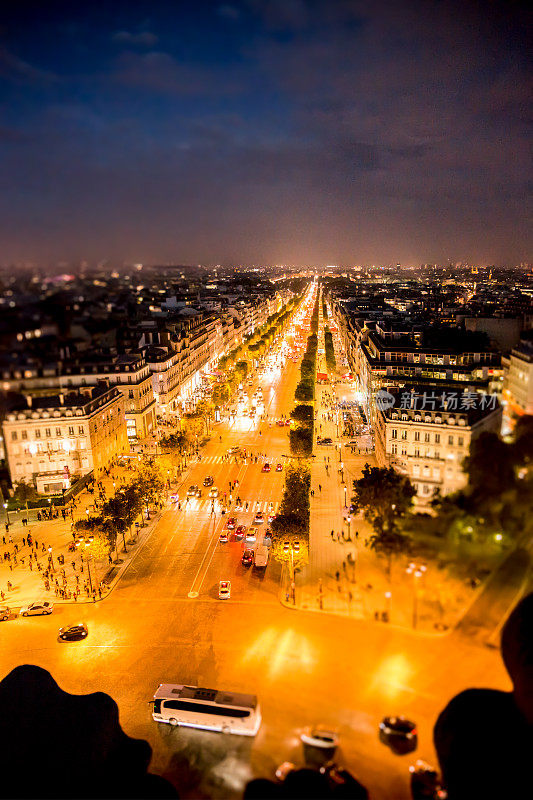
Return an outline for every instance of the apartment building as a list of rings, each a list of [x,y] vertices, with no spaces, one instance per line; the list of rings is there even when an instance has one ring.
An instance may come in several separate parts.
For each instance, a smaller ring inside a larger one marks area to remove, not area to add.
[[[421,324],[415,325],[389,319],[355,316],[335,304],[335,318],[361,400],[370,419],[374,422],[374,397],[380,389],[393,389],[415,384],[459,391],[473,391],[501,394],[503,382],[503,368],[500,354],[483,346],[480,337],[476,333]]]
[[[11,401],[11,405],[4,419],[3,428],[6,455],[11,478],[13,484],[23,481],[33,485],[40,494],[56,494],[69,487],[73,477],[80,477],[92,470],[97,475],[119,455],[129,451],[123,395],[118,387],[102,383],[95,386],[79,387],[78,391],[48,396],[16,395]]]
[[[138,354],[129,354],[110,356],[104,356],[100,353],[90,352],[68,360],[46,364],[41,361],[30,362],[2,370],[2,387],[3,391],[26,392],[34,396],[41,396],[72,391],[83,386],[93,386],[103,381],[118,387],[124,397],[127,429],[129,439],[142,439],[152,434],[155,424],[155,401],[152,386],[151,372],[144,358]]]
[[[180,392],[180,351],[175,350],[168,346],[161,346],[149,345],[142,351],[151,375],[152,385],[155,402],[156,415],[166,417],[177,409],[178,396]]]
[[[467,480],[462,465],[468,454],[472,440],[485,431],[500,433],[502,420],[502,409],[496,396],[473,392],[454,392],[426,386],[384,392],[377,395],[374,432],[376,460],[379,466],[390,466],[408,476],[417,492],[417,502],[422,505],[429,503],[437,491],[443,496],[463,488]]]
[[[515,418],[527,414],[533,414],[533,342],[528,340],[521,340],[519,344],[513,349],[508,357],[504,359],[504,387],[503,398],[506,403],[510,418]]]

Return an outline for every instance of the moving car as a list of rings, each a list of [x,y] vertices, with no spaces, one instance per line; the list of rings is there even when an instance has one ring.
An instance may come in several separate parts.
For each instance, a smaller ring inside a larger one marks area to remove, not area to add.
[[[22,616],[39,615],[47,615],[52,613],[54,606],[54,604],[48,601],[38,601],[21,608],[20,613]]]
[[[283,465],[280,463],[278,463],[275,468],[276,472],[281,472],[283,469]]]
[[[78,641],[87,637],[88,633],[88,629],[86,623],[80,623],[60,628],[58,638],[62,641]]]
[[[322,445],[331,445],[333,444],[333,440],[329,437],[321,437],[317,438],[317,444]]]
[[[210,489],[209,494],[209,498],[217,498],[219,494],[219,491],[217,487],[214,487]]]
[[[231,581],[219,581],[219,599],[229,599],[231,595]]]
[[[274,514],[269,514],[268,517],[268,524],[271,524],[274,520],[276,517],[276,515]]]
[[[8,620],[11,614],[9,607],[5,606],[0,606],[0,621],[3,621]]]
[[[246,526],[244,525],[240,525],[235,529],[234,536],[236,538],[242,538],[246,532]]]
[[[262,512],[257,512],[255,515],[254,519],[254,523],[255,525],[259,524],[263,524],[264,520],[264,516]]]
[[[175,503],[179,502],[179,495],[177,494],[172,494],[174,495],[170,495],[170,501]]]
[[[269,463],[265,463],[262,468],[262,472],[264,473],[268,473],[271,471],[271,467]]]
[[[255,542],[256,540],[256,535],[257,531],[254,527],[250,527],[247,532],[245,537],[245,541],[250,542]]]
[[[235,529],[236,525],[236,519],[233,517],[229,517],[226,523],[226,529],[231,530]]]
[[[415,723],[402,716],[386,716],[381,722],[379,726],[379,735],[380,741],[388,746],[395,751],[404,753],[411,752],[417,748],[417,728]]]
[[[227,453],[231,455],[234,454],[238,453],[240,451],[240,447],[238,446],[233,446],[229,448],[228,447]]]
[[[199,489],[198,485],[190,485],[187,491],[187,497],[195,497],[199,495]]]
[[[254,553],[254,567],[258,569],[263,569],[267,566],[269,558],[269,549],[265,544],[261,544],[256,547]]]
[[[246,548],[243,552],[242,558],[241,559],[241,563],[245,566],[249,566],[253,564],[254,554],[253,550],[250,548]]]
[[[207,476],[204,478],[203,485],[204,487],[208,488],[214,485],[214,480],[213,476]]]
[[[337,747],[339,739],[338,734],[330,728],[319,725],[314,727],[305,729],[300,736],[302,743],[315,747],[323,749],[334,749]]]
[[[221,532],[219,536],[219,542],[223,543],[227,543],[228,541],[228,534],[226,530],[225,530]]]
[[[281,427],[283,427],[285,425],[285,421],[283,419],[279,419],[276,424]]]

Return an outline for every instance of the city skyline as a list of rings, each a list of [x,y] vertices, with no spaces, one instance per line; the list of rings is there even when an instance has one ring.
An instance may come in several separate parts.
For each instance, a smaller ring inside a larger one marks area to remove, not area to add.
[[[527,120],[529,71],[525,4],[403,3],[381,1],[370,9],[363,3],[282,2],[183,3],[176,7],[159,3],[116,4],[12,3],[4,16],[0,57],[4,99],[0,143],[3,165],[1,262],[105,261],[154,263],[259,264],[471,262],[512,264],[532,261],[528,203],[530,160]]]

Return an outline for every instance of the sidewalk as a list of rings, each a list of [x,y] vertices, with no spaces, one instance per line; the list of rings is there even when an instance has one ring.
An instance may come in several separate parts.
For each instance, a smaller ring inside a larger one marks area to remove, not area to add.
[[[93,512],[95,496],[85,490],[76,497],[76,506],[72,516],[68,513],[65,521],[60,515],[57,519],[36,521],[37,508],[28,512],[10,513],[9,533],[1,534],[6,541],[0,547],[0,587],[6,598],[0,601],[0,605],[6,605],[12,610],[41,599],[49,599],[58,604],[70,603],[93,602],[91,588],[100,585],[101,592],[96,592],[96,601],[105,598],[116,584],[129,564],[151,534],[161,515],[151,509],[150,519],[146,520],[144,510],[138,533],[131,538],[126,534],[127,553],[123,549],[122,535],[117,538],[118,560],[113,552],[110,559],[90,560],[90,580],[86,559],[79,549],[69,553],[68,546],[73,540],[72,522],[86,517],[86,511]],[[102,479],[107,497],[112,496],[119,485],[133,479],[136,461],[132,459],[127,465],[114,467],[110,475]],[[50,589],[46,592],[42,573],[47,568],[49,555],[52,556],[54,570],[50,579]],[[55,579],[60,587],[70,593],[70,597],[62,598],[55,593]],[[28,517],[29,521],[27,527],[22,525],[22,517]],[[11,556],[10,561],[4,560],[3,555],[7,551]],[[181,475],[180,484],[186,480],[187,472]],[[30,534],[34,544],[29,546],[27,539]],[[64,557],[64,564],[59,563],[58,557]],[[8,591],[7,581],[13,585]]]
[[[337,443],[332,446],[316,445],[311,467],[311,488],[315,495],[310,498],[311,521],[310,525],[309,564],[295,577],[295,606],[287,600],[288,576],[284,573],[280,595],[281,602],[288,607],[342,615],[360,619],[378,619],[377,624],[387,624],[415,630],[421,633],[439,635],[455,627],[469,608],[474,594],[459,581],[443,580],[436,569],[430,570],[416,587],[405,571],[410,559],[406,557],[394,559],[390,584],[387,576],[385,560],[374,553],[366,543],[374,531],[361,515],[350,517],[349,510],[352,493],[353,480],[359,478],[366,463],[376,466],[373,453],[359,455]],[[342,385],[317,385],[315,403],[315,436],[328,437],[337,442],[336,406],[343,391]],[[321,301],[319,311],[318,351],[324,350],[324,328]],[[328,372],[324,353],[318,353],[317,372]],[[388,614],[389,623],[382,622],[384,612]]]

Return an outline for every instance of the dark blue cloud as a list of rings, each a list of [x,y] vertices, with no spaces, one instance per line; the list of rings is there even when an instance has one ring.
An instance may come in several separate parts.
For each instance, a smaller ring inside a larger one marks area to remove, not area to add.
[[[0,129],[2,260],[68,258],[203,261],[428,261],[452,257],[496,261],[530,260],[530,69],[525,6],[515,3],[416,0],[392,1],[251,0],[225,3],[66,2],[28,3],[21,0],[6,7],[0,51],[1,110]]]

